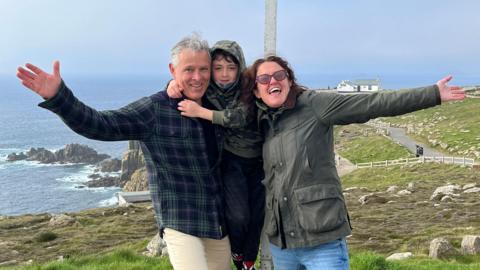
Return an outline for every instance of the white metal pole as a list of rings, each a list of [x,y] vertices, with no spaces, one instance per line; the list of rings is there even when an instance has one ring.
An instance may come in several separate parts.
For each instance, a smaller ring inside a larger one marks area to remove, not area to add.
[[[265,56],[270,55],[276,55],[276,42],[277,24],[276,20],[277,14],[277,0],[265,0],[265,21],[264,44],[264,52]]]
[[[277,0],[265,0],[265,15],[264,50],[264,56],[272,55],[276,55],[276,28],[277,4]],[[269,246],[269,241],[267,235],[262,231],[260,246],[261,258],[261,270],[273,270],[274,268],[271,254]]]

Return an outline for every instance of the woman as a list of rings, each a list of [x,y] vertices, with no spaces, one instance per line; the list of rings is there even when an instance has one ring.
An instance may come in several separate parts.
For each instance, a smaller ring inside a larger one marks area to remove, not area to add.
[[[338,124],[361,123],[377,117],[398,115],[437,105],[442,101],[464,99],[464,92],[457,87],[449,87],[445,84],[452,78],[448,76],[433,86],[405,91],[397,91],[390,93],[347,95],[309,91],[298,85],[293,71],[287,62],[279,57],[272,56],[257,60],[247,71],[244,100],[253,104],[254,95],[257,99],[259,125],[266,137],[263,148],[266,194],[266,206],[264,230],[269,238],[275,270],[308,269],[349,269],[348,253],[345,239],[351,232],[350,222],[334,160],[333,135],[333,126]]]
[[[241,47],[234,41],[223,40],[218,42],[211,48],[212,66],[212,79],[206,94],[207,99],[218,110],[211,110],[201,107],[196,103],[189,100],[180,101],[178,108],[184,116],[202,118],[225,127],[225,139],[224,150],[222,154],[222,173],[225,195],[225,210],[233,262],[238,270],[252,270],[258,253],[260,237],[264,216],[265,192],[261,181],[264,175],[262,166],[261,147],[264,138],[258,133],[256,121],[242,112],[242,107],[239,101],[241,94],[241,74],[245,67],[245,61]],[[173,80],[169,85],[167,91],[171,97],[181,97],[181,92]]]

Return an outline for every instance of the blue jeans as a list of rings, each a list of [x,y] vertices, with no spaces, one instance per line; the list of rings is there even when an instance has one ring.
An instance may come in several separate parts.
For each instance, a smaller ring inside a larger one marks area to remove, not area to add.
[[[345,238],[343,238],[328,243],[319,245],[312,247],[302,248],[282,249],[270,243],[270,247],[275,270],[300,270],[304,269],[309,270],[349,270],[349,260],[348,251]]]

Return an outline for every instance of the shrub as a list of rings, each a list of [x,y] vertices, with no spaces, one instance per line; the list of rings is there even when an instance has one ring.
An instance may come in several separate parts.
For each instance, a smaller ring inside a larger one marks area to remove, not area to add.
[[[47,231],[45,232],[41,232],[37,234],[34,238],[35,241],[38,242],[47,242],[52,241],[58,238],[58,235],[53,232]]]

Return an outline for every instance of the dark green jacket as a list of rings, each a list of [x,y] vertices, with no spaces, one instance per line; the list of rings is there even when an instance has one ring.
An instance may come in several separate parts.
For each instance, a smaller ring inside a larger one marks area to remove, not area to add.
[[[258,126],[255,119],[248,117],[246,106],[243,106],[239,99],[241,94],[241,89],[240,80],[241,74],[245,68],[245,61],[241,47],[235,41],[224,40],[216,42],[211,49],[211,55],[217,50],[223,50],[233,55],[239,63],[239,70],[236,82],[228,89],[222,89],[216,85],[212,76],[210,85],[206,93],[207,99],[214,105],[216,109],[213,113],[212,123],[226,127],[224,149],[236,155],[246,158],[252,158],[261,156],[261,148],[263,141],[263,137],[258,131]]]
[[[263,151],[265,178],[264,182],[267,191],[265,224],[264,229],[271,243],[282,248],[310,247],[344,237],[352,233],[340,180],[335,166],[333,129],[334,125],[343,125],[353,123],[362,123],[377,117],[398,115],[434,106],[441,103],[437,86],[423,88],[387,93],[348,95],[310,91],[306,91],[299,95],[293,106],[274,111],[268,110],[264,103],[258,103],[260,125],[265,131],[265,140]]]

